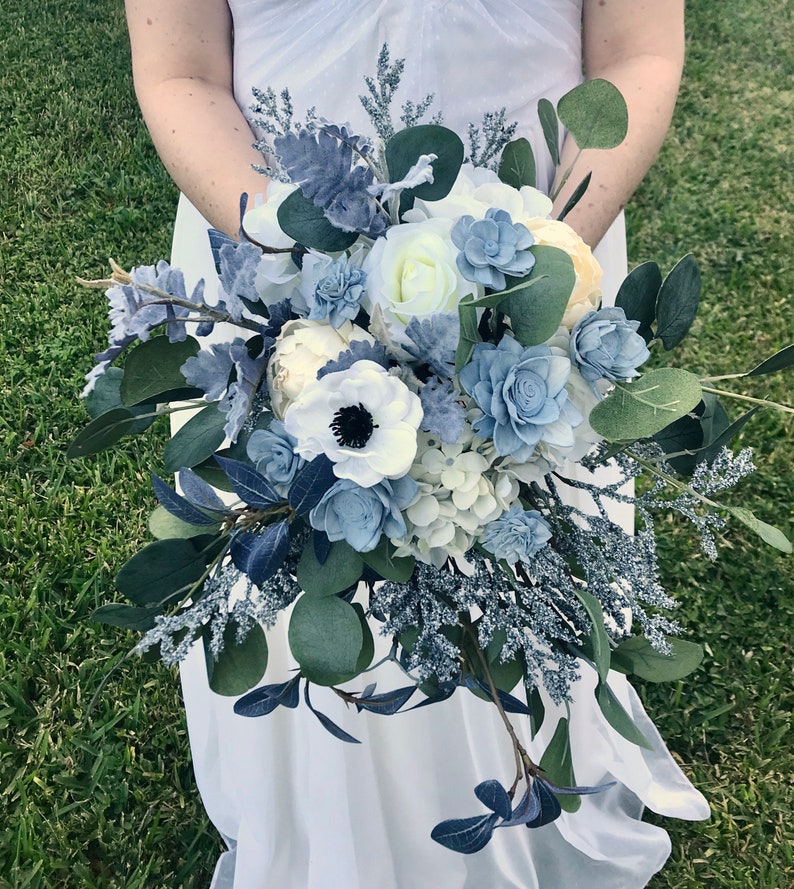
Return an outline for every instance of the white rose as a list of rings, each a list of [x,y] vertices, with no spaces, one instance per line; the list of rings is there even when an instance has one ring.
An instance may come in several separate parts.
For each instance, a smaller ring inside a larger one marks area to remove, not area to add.
[[[570,330],[584,314],[599,307],[602,293],[600,286],[603,272],[589,247],[570,226],[563,222],[544,218],[522,220],[535,238],[537,244],[557,247],[565,251],[572,259],[576,276],[576,282],[561,324]]]
[[[421,319],[436,313],[455,311],[462,297],[469,294],[476,296],[481,295],[481,287],[465,280],[458,270],[456,260],[458,251],[450,239],[452,219],[435,219],[417,223],[408,223],[390,228],[386,236],[378,239],[364,262],[367,279],[366,293],[361,303],[371,315],[376,305],[380,308],[384,319],[391,328],[391,337],[398,343],[408,342],[403,330],[413,317]]]
[[[342,352],[348,349],[351,341],[363,341],[374,343],[374,339],[369,333],[347,321],[339,329],[335,329],[325,322],[296,319],[285,324],[278,338],[267,368],[267,376],[273,412],[278,418],[282,419],[289,404],[299,396],[307,385],[316,381],[316,374],[327,362],[334,359]]]
[[[450,192],[444,199],[432,202],[417,200],[413,209],[403,217],[410,222],[417,222],[424,218],[445,218],[456,219],[464,215],[470,215],[477,219],[484,219],[488,209],[495,208],[507,211],[514,223],[519,222],[526,224],[526,220],[549,215],[552,209],[552,203],[549,197],[537,189],[527,186],[517,189],[499,180],[497,174],[488,169],[465,164],[461,168]]]
[[[247,235],[253,240],[264,246],[282,248],[294,245],[294,240],[286,235],[278,225],[277,212],[280,205],[297,186],[272,180],[268,184],[265,200],[261,195],[257,195],[254,206],[244,214],[242,226]],[[262,301],[267,305],[272,305],[292,295],[293,283],[299,272],[288,252],[276,254],[264,254],[257,270],[255,285]]]

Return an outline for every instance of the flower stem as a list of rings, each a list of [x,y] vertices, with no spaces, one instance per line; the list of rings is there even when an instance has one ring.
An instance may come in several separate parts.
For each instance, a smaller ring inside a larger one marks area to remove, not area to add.
[[[789,413],[794,413],[794,407],[792,407],[768,400],[731,392],[730,391],[706,386],[702,386],[702,390],[709,393],[752,403]]]

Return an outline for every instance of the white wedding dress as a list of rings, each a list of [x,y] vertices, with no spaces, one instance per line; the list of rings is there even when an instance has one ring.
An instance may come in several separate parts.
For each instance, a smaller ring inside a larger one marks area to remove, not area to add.
[[[593,699],[594,674],[588,670],[575,688],[570,712],[571,744],[578,784],[618,781],[613,789],[583,798],[580,810],[540,829],[499,829],[486,849],[468,857],[448,851],[430,839],[430,830],[441,820],[483,813],[472,788],[489,777],[509,784],[515,771],[511,744],[494,708],[462,689],[442,704],[390,717],[353,712],[331,693],[315,688],[312,702],[363,743],[351,746],[331,737],[304,705],[253,720],[233,715],[233,700],[209,692],[201,649],[193,651],[181,671],[195,774],[206,810],[228,845],[216,868],[212,889],[558,889],[640,889],[665,862],[671,847],[665,830],[640,821],[643,807],[674,818],[708,818],[708,805],[676,766],[626,678],[613,673],[611,686],[654,746],[652,753],[630,744],[609,727]],[[403,101],[434,93],[433,109],[443,111],[444,123],[462,134],[485,113],[506,106],[508,121],[519,120],[519,134],[531,139],[538,160],[540,187],[547,186],[553,173],[537,122],[537,99],[555,101],[580,80],[580,0],[261,0],[231,0],[235,38],[235,92],[246,115],[253,86],[290,89],[298,119],[313,105],[321,116],[373,133],[357,97],[365,91],[363,75],[374,74],[379,48],[388,41],[393,59],[406,58],[405,75],[393,109],[397,117]],[[215,278],[203,220],[183,197],[177,219],[172,260],[190,279]],[[605,270],[604,292],[614,294],[626,268],[624,233],[619,219],[596,252]],[[269,635],[270,657],[266,682],[284,681],[292,668],[283,619]],[[546,720],[539,735],[530,743],[522,717],[512,717],[537,762],[565,711],[547,702]],[[380,690],[405,684],[403,676],[381,676]]]

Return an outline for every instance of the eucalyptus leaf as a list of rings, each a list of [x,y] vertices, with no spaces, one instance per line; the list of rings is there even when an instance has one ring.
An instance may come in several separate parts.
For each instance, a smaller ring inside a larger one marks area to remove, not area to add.
[[[111,410],[125,407],[121,399],[120,389],[124,371],[120,367],[110,366],[95,382],[94,387],[84,400],[86,410],[91,418],[95,419]],[[155,417],[143,406],[128,409],[133,415],[148,414],[137,421],[130,430],[130,434],[140,434],[153,424]]]
[[[123,378],[121,382],[120,394],[124,404],[128,406],[135,405],[173,390],[186,387],[186,381],[180,369],[188,359],[195,356],[200,350],[199,342],[191,336],[180,342],[170,342],[167,336],[160,335],[140,344],[130,352],[125,365]]]
[[[105,413],[93,420],[79,432],[67,448],[66,456],[70,459],[93,455],[115,444],[126,435],[133,433],[137,421],[135,416],[128,408],[116,408]]]
[[[759,536],[765,543],[782,552],[788,554],[792,554],[792,543],[781,530],[757,518],[751,510],[741,507],[723,507],[727,512]]]
[[[628,111],[625,100],[619,90],[607,80],[596,78],[582,83],[564,95],[557,104],[557,113],[560,121],[572,136],[580,149],[612,149],[624,142],[628,129]]]
[[[465,151],[463,143],[457,134],[443,126],[430,124],[415,126],[398,131],[388,141],[385,147],[385,156],[390,182],[398,182],[404,179],[409,171],[417,162],[421,155],[436,154],[437,158],[433,163],[433,181],[424,183],[413,189],[408,190],[405,194],[427,201],[435,201],[446,197],[454,184],[463,161]]]
[[[366,614],[362,605],[355,601],[352,605],[359,619],[362,632],[362,645],[356,665],[356,674],[361,673],[368,669],[372,663],[375,652],[375,647],[374,638]]]
[[[590,593],[583,589],[577,589],[576,594],[590,618],[592,630],[589,636],[592,648],[593,657],[600,680],[605,683],[610,667],[610,644],[604,621],[603,611],[600,602]]]
[[[532,287],[507,295],[499,304],[500,310],[510,317],[511,327],[517,340],[524,346],[538,345],[548,340],[558,329],[575,285],[576,277],[572,261],[569,255],[561,249],[549,246],[536,245],[529,249],[535,256],[535,264],[524,282]]]
[[[411,557],[396,557],[394,554],[396,547],[384,536],[375,549],[361,554],[362,560],[383,579],[401,583],[407,582],[412,575],[415,567],[415,559]]]
[[[344,251],[356,241],[358,234],[354,232],[346,232],[336,228],[325,216],[323,210],[306,198],[300,189],[295,189],[279,206],[277,212],[278,224],[282,231],[299,244],[328,253],[334,253]]]
[[[669,656],[655,650],[645,636],[633,636],[621,642],[612,654],[615,667],[644,680],[654,682],[667,682],[679,680],[690,674],[700,666],[704,654],[702,646],[674,637],[666,637],[672,651]]]
[[[355,609],[343,600],[333,596],[302,595],[295,604],[289,622],[288,636],[290,648],[304,675],[308,680],[322,686],[328,686],[351,680],[357,673],[357,664],[364,640],[360,621]]]
[[[361,555],[344,541],[339,541],[332,543],[326,558],[322,564],[318,561],[313,543],[309,541],[303,551],[298,563],[296,577],[301,589],[314,596],[332,596],[349,588],[358,582],[361,576],[364,563]]]
[[[595,690],[595,696],[598,704],[607,722],[621,735],[632,743],[649,750],[653,749],[650,743],[631,718],[608,685],[599,681]]]
[[[566,203],[558,217],[558,221],[564,221],[567,216],[575,207],[579,203],[589,187],[592,177],[592,173],[588,172],[584,178],[575,189]]]
[[[223,696],[238,696],[245,693],[259,682],[265,674],[268,658],[268,649],[264,630],[257,624],[253,624],[242,642],[237,643],[237,624],[233,621],[229,621],[223,635],[223,647],[216,660],[209,651],[207,635],[203,635],[207,665],[209,684],[212,691]]]
[[[155,626],[155,615],[159,613],[157,608],[139,607],[118,603],[112,603],[100,607],[93,611],[90,616],[91,620],[109,625],[142,632],[146,632]]]
[[[167,471],[172,472],[195,466],[212,456],[222,444],[225,438],[224,427],[227,421],[227,415],[221,412],[217,404],[209,404],[192,417],[174,435],[167,444],[163,454],[164,464]]]
[[[181,595],[202,578],[208,564],[225,546],[225,540],[204,535],[188,539],[171,539],[155,541],[133,556],[124,564],[115,579],[116,588],[136,605],[142,606],[157,605],[177,593]]]
[[[570,742],[569,723],[568,718],[562,717],[558,722],[551,740],[543,754],[539,764],[544,774],[552,783],[566,787],[576,785]],[[581,800],[577,795],[564,795],[559,801],[561,808],[568,812],[575,812],[580,808]]]
[[[197,525],[191,524],[174,515],[160,504],[149,516],[148,525],[150,533],[157,539],[187,538],[199,536],[207,533],[207,525]]]
[[[746,376],[755,376],[780,371],[794,366],[794,344],[791,344],[778,352],[758,365],[746,374]]]
[[[534,154],[528,139],[520,138],[508,143],[503,150],[498,170],[498,175],[500,180],[516,189],[526,186],[536,187],[536,171]]]
[[[592,409],[589,419],[592,428],[610,442],[631,441],[652,436],[691,411],[700,403],[702,391],[698,378],[693,374],[677,368],[660,368],[648,372],[637,380],[628,382],[617,382],[612,392]]]
[[[657,322],[656,335],[663,343],[665,350],[671,350],[685,338],[696,316],[699,304],[701,288],[701,277],[699,268],[693,254],[688,254],[679,261],[664,280],[658,294],[656,306],[656,318]]]
[[[538,115],[544,136],[545,141],[549,151],[553,167],[558,167],[560,163],[559,144],[559,126],[557,113],[552,103],[547,99],[541,98],[538,103]]]
[[[646,262],[634,268],[624,280],[619,289],[615,302],[616,306],[623,309],[628,320],[635,320],[641,322],[637,332],[648,342],[653,338],[653,332],[652,325],[656,316],[656,303],[663,279],[658,265],[653,262]]]

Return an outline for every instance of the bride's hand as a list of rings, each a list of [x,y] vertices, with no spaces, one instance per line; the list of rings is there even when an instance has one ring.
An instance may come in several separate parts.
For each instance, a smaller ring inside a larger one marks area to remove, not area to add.
[[[236,237],[239,225],[239,196],[244,191],[253,196],[266,190],[268,180],[250,168],[263,159],[253,147],[254,137],[233,96],[231,15],[225,0],[125,0],[132,53],[134,83],[140,107],[158,153],[176,184],[214,226]]]
[[[554,215],[558,215],[575,188],[590,170],[593,174],[587,194],[565,220],[594,248],[645,175],[655,158],[669,127],[679,86],[684,57],[684,0],[653,0],[645,4],[632,0],[583,0],[583,55],[586,78],[605,78],[620,89],[628,105],[629,130],[626,140],[616,149],[584,152],[555,202]],[[574,159],[578,149],[570,138],[563,147],[560,170],[565,171]]]

